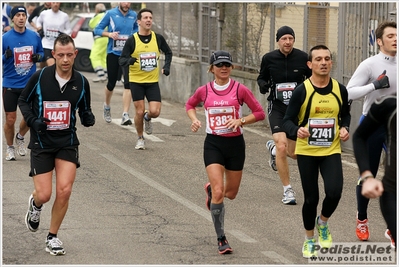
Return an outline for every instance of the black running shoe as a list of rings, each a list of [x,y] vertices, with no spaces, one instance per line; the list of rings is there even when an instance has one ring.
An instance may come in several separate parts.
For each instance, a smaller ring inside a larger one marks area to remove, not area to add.
[[[206,200],[206,205],[208,209],[209,210],[210,210],[211,200],[212,199],[211,184],[208,182],[209,183],[205,184],[204,188],[207,195]]]
[[[218,238],[218,248],[219,254],[228,254],[233,252],[233,251],[228,242],[224,234],[222,237]]]
[[[33,198],[32,194],[29,198],[29,205],[28,210],[25,217],[25,222],[28,229],[33,232],[37,231],[39,226],[40,220],[40,216],[42,209],[36,208],[33,203]]]

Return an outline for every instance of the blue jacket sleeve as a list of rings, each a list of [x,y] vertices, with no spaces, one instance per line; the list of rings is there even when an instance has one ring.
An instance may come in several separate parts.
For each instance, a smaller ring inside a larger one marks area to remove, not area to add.
[[[98,24],[94,29],[94,31],[93,29],[94,35],[102,36],[102,34],[104,30],[108,25],[109,27],[110,17],[109,12],[106,12],[106,13],[103,18],[102,18]]]

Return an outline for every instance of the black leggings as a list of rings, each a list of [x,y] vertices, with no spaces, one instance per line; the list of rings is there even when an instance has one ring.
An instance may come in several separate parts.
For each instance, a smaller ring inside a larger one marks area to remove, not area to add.
[[[374,131],[372,135],[370,135],[367,141],[367,145],[369,153],[368,153],[370,168],[370,170],[375,178],[376,178],[380,162],[381,154],[383,145],[386,139],[386,132],[385,125],[381,125],[376,131]],[[357,206],[358,214],[358,219],[361,220],[368,218],[367,211],[369,199],[365,197],[361,194],[362,186],[358,185],[356,187]]]
[[[386,223],[387,223],[387,227],[390,231],[393,238],[395,242],[395,246],[397,244],[396,239],[396,234],[397,226],[396,222],[397,214],[396,193],[390,192],[389,192],[385,190],[380,198],[380,205],[381,211]]]
[[[120,67],[119,62],[119,56],[116,55],[112,53],[108,53],[110,54],[107,54],[107,73],[108,77],[107,88],[109,91],[113,91],[115,87],[117,80],[120,79],[120,69],[122,69],[122,73],[124,78],[124,88],[130,90],[129,81],[129,67]]]
[[[331,216],[337,207],[340,200],[343,188],[343,176],[341,154],[335,154],[327,156],[313,156],[297,155],[297,162],[301,180],[305,200],[302,209],[302,214],[304,226],[306,230],[313,230],[315,226],[315,219],[317,215],[317,208],[319,200],[319,193],[318,182],[319,170],[324,182],[325,197],[322,204],[321,214],[328,218]]]

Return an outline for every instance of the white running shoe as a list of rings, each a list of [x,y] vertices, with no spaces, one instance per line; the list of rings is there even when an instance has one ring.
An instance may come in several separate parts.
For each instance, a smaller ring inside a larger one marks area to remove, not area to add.
[[[283,195],[283,197],[282,202],[287,205],[295,205],[296,203],[295,193],[293,189],[292,188],[288,188]]]
[[[121,125],[132,125],[132,122],[130,118],[128,113],[124,113],[122,116]]]
[[[108,108],[107,109],[104,105],[104,115],[103,115],[105,120],[107,123],[111,123],[112,121],[110,107]]]
[[[135,149],[138,150],[144,150],[145,148],[145,142],[144,138],[139,138],[136,143]]]
[[[103,82],[107,81],[107,77],[103,76],[99,76],[97,77],[92,79],[92,81],[96,83],[97,82]]]
[[[275,146],[275,142],[272,140],[268,140],[266,144],[266,148],[268,149],[270,153],[269,166],[275,171],[277,171],[276,163],[276,159],[275,155],[272,154],[272,151]]]
[[[17,151],[16,149],[17,154],[21,156],[25,156],[27,152],[27,147],[26,149],[25,140],[23,139],[19,139],[16,135],[15,140],[17,147]]]
[[[63,255],[66,253],[62,245],[64,244],[56,237],[54,237],[50,239],[46,239],[46,251],[55,256],[59,255]]]
[[[13,147],[7,147],[6,155],[5,160],[7,161],[11,161],[16,160],[15,155],[15,148]]]

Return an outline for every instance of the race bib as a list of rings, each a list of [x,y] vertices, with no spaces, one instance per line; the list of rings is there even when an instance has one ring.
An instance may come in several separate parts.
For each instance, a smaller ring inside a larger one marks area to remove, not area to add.
[[[335,119],[333,118],[330,118],[326,119],[309,119],[309,123],[308,124],[309,128],[310,136],[308,139],[308,143],[309,145],[326,147],[330,147],[335,137]]]
[[[53,41],[58,37],[59,33],[58,29],[46,29],[45,37],[50,40],[54,40]]]
[[[52,122],[47,122],[47,130],[61,130],[68,129],[70,125],[70,117],[71,105],[69,101],[43,101],[44,111],[44,117],[48,118]]]
[[[230,129],[226,127],[227,121],[231,119],[236,119],[235,112],[235,108],[232,106],[227,106],[225,107],[212,107],[207,109],[208,115],[208,124],[210,128],[214,133],[219,135],[226,134],[233,132],[233,129]]]
[[[276,84],[276,99],[280,100],[282,102],[286,105],[288,105],[294,89],[295,89],[297,83],[295,82],[290,82],[286,83],[280,83]]]
[[[122,51],[127,39],[128,39],[128,35],[119,35],[117,39],[115,40],[113,40],[113,51]]]
[[[143,53],[139,55],[140,59],[140,69],[147,72],[151,71],[157,68],[157,56],[155,52],[150,52],[146,53]]]
[[[31,59],[33,52],[33,47],[31,46],[24,46],[22,47],[18,47],[14,48],[14,52],[15,64],[17,66],[21,65],[32,64],[32,59]]]
[[[33,65],[32,57],[33,51],[33,47],[31,46],[25,46],[21,47],[16,47],[13,49],[14,53],[14,65],[16,73],[22,76],[28,74],[30,70]]]

